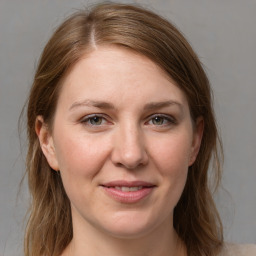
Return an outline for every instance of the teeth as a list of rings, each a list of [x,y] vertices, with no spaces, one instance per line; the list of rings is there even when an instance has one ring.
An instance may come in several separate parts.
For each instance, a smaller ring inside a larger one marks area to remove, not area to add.
[[[123,187],[117,186],[115,186],[115,189],[118,190],[125,192],[128,192],[137,191],[143,188],[141,187],[143,186],[135,187],[129,187],[121,186]]]

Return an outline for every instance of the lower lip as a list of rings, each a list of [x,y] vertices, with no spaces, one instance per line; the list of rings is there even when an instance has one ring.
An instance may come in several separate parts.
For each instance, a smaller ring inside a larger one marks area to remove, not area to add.
[[[108,194],[107,195],[119,202],[124,203],[135,203],[140,201],[146,197],[153,191],[154,187],[145,187],[137,191],[129,191],[129,192],[118,190],[113,187],[105,187],[103,186],[104,191]]]

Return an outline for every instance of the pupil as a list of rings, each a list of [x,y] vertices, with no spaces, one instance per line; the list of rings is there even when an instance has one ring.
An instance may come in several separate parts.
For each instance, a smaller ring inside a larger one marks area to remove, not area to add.
[[[153,120],[153,123],[157,125],[159,125],[163,124],[163,118],[159,117],[155,117]]]
[[[102,119],[100,118],[102,117],[96,117],[98,116],[91,118],[91,122],[90,120],[91,124],[97,125],[101,124]]]

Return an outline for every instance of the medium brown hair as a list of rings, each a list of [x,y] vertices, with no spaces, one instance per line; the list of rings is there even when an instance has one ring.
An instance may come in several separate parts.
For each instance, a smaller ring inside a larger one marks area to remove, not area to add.
[[[63,78],[79,59],[92,49],[93,45],[114,45],[132,50],[149,58],[166,72],[177,84],[186,95],[189,105],[192,119],[202,116],[204,120],[204,133],[199,153],[195,162],[189,169],[186,185],[182,195],[174,211],[174,227],[180,238],[184,241],[189,256],[209,256],[216,255],[223,243],[222,227],[220,219],[213,200],[208,177],[209,163],[213,164],[212,172],[217,184],[220,179],[220,157],[218,152],[222,152],[213,111],[211,91],[209,82],[200,62],[189,44],[183,36],[170,22],[147,10],[137,6],[111,3],[97,5],[90,11],[83,10],[75,13],[60,25],[48,42],[42,54],[35,76],[28,101],[27,112],[27,127],[29,146],[27,157],[27,173],[31,199],[30,215],[27,226],[25,240],[25,256],[59,256],[70,242],[73,236],[70,203],[63,187],[60,175],[51,169],[41,149],[35,130],[35,124],[37,116],[42,116],[45,122],[51,127]]]

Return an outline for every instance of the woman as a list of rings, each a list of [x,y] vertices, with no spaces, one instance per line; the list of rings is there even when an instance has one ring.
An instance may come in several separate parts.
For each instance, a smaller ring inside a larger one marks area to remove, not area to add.
[[[213,112],[209,82],[197,57],[186,40],[174,26],[162,18],[146,10],[133,6],[117,4],[102,4],[97,6],[88,13],[84,10],[74,14],[59,27],[47,44],[41,57],[29,98],[27,110],[29,147],[27,158],[27,173],[32,202],[25,240],[25,255],[53,256],[122,255],[180,256],[205,255],[235,255],[233,249],[223,245],[222,225],[213,201],[208,178],[208,168],[212,157],[214,168],[214,182],[217,187],[221,174],[221,147]]]

